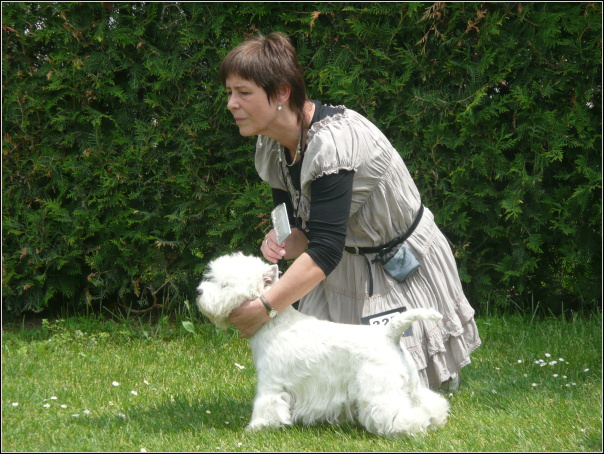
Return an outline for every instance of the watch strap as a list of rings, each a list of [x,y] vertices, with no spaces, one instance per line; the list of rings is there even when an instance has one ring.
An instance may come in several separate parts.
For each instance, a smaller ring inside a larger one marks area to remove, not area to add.
[[[271,318],[273,317],[272,313],[276,313],[277,311],[271,306],[263,295],[259,295],[259,298],[262,303],[265,307]]]

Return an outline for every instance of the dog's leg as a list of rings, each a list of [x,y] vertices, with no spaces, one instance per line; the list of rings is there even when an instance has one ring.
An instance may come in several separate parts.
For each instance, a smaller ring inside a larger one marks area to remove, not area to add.
[[[394,398],[386,396],[377,396],[373,399],[362,403],[359,407],[359,420],[364,427],[370,432],[384,436],[402,435],[411,436],[426,432],[430,424],[430,417],[423,408],[413,406],[411,401],[408,397],[402,396],[397,396]]]
[[[386,368],[368,364],[359,370],[357,375],[358,385],[358,421],[370,432],[385,436],[400,435],[406,435],[411,436],[426,432],[430,426],[438,426],[444,424],[448,410],[448,402],[440,395],[420,386],[416,373],[405,371],[403,367],[384,374]]]
[[[414,399],[418,406],[421,406],[428,415],[430,419],[430,423],[431,427],[440,427],[445,424],[449,410],[449,403],[442,395],[429,389],[420,387],[418,389]]]
[[[286,392],[282,390],[277,390],[261,389],[259,388],[254,403],[252,416],[252,420],[246,428],[246,430],[255,430],[267,428],[278,428],[287,425],[291,425],[292,421],[290,407],[291,396]]]
[[[411,400],[411,407],[407,408],[409,402],[407,398],[404,399],[404,405],[399,406],[393,419],[392,434],[403,434],[412,435],[425,432],[430,428],[440,427],[444,425],[448,416],[449,406],[448,401],[441,395],[426,388],[419,387]]]

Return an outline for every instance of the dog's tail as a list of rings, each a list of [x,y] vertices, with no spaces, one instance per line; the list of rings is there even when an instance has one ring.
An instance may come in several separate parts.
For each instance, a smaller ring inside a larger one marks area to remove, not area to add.
[[[414,321],[423,320],[438,321],[442,319],[442,315],[434,309],[411,309],[400,314],[395,317],[385,326],[388,331],[387,334],[394,342],[398,344],[400,337],[411,325]]]

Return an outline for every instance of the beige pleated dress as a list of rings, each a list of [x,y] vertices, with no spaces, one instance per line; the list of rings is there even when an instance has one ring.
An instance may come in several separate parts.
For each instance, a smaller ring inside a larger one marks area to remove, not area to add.
[[[411,353],[424,384],[435,390],[455,372],[470,363],[470,354],[481,342],[474,319],[474,311],[463,292],[455,261],[449,244],[435,223],[432,212],[426,206],[420,223],[405,244],[420,262],[419,270],[402,283],[389,276],[379,263],[372,264],[373,294],[369,294],[370,275],[365,257],[344,252],[342,260],[328,277],[299,302],[299,310],[303,313],[339,323],[360,324],[363,317],[402,307],[411,308],[434,308],[444,316],[440,322],[421,321],[413,324],[412,335],[401,337],[401,345]],[[292,185],[278,142],[264,136],[258,136],[255,161],[257,170],[261,178],[275,188],[289,191],[302,222],[308,221],[311,183],[321,176],[344,170],[354,170],[353,195],[345,246],[374,247],[389,241],[405,231],[411,224],[420,206],[420,195],[401,157],[378,128],[357,112],[340,106],[344,113],[328,117],[312,125],[308,134],[301,174],[301,195]],[[370,261],[375,254],[368,254]]]

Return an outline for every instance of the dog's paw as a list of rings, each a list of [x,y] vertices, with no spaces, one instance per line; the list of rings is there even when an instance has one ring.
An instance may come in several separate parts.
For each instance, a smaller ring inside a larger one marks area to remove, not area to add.
[[[259,431],[263,429],[263,427],[256,425],[249,424],[245,427],[245,431],[248,432],[255,432]]]
[[[279,429],[285,427],[285,425],[277,421],[259,420],[254,420],[249,423],[245,428],[245,432],[256,432],[261,430],[274,429]]]

